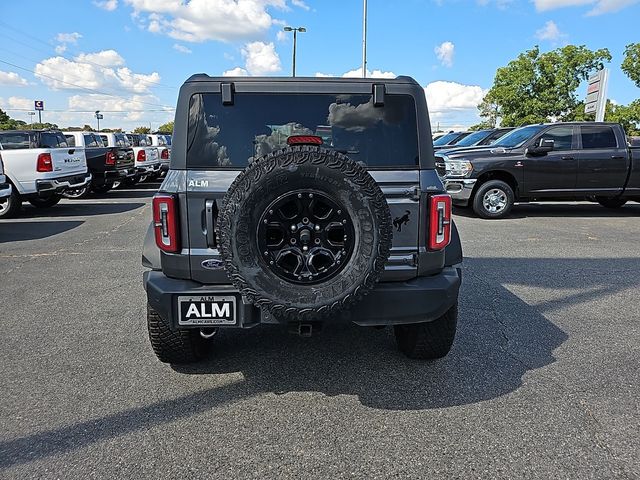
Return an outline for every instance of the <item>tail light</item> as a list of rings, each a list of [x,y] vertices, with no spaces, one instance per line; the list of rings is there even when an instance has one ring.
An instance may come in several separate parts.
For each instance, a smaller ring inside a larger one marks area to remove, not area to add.
[[[117,157],[114,151],[108,151],[106,155],[106,157],[105,164],[111,166],[116,165],[116,161]]]
[[[178,210],[178,201],[175,195],[159,193],[153,197],[153,223],[154,227],[156,244],[163,251],[170,253],[175,253],[179,251],[180,247]]]
[[[146,153],[144,150],[140,150],[137,154],[137,161],[142,162],[144,162],[146,159]]]
[[[313,135],[292,135],[287,138],[287,145],[322,145],[323,141],[322,137]]]
[[[37,172],[53,172],[52,158],[50,153],[40,153],[37,158]]]
[[[163,149],[160,156],[161,156],[161,159],[166,160],[170,159],[169,158],[169,153],[168,149]]]
[[[428,248],[431,250],[442,250],[449,244],[451,235],[451,215],[452,209],[451,196],[447,194],[440,194],[429,197],[429,219],[428,242]]]

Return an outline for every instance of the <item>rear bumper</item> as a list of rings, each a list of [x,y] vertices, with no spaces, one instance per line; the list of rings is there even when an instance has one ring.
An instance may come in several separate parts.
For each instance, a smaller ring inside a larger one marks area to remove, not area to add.
[[[461,282],[461,267],[446,267],[439,275],[417,278],[402,282],[387,282],[377,284],[374,290],[350,310],[343,312],[342,319],[363,326],[372,326],[417,323],[434,320],[442,315],[456,303]],[[240,295],[232,285],[205,285],[192,281],[169,278],[159,271],[147,271],[142,275],[149,305],[164,319],[168,321],[175,330],[178,325],[178,296]],[[238,324],[230,328],[250,328],[261,323],[280,323],[277,319],[239,298],[238,305]],[[183,326],[179,328],[195,328]]]
[[[44,180],[36,180],[36,188],[38,195],[45,195],[51,193],[61,193],[68,189],[72,189],[81,188],[87,185],[91,180],[93,176],[89,173],[83,173],[74,175]]]
[[[113,170],[108,170],[104,172],[104,181],[117,181],[128,177],[132,177],[136,175],[137,171],[135,167],[131,166],[126,168],[120,168]]]
[[[159,162],[155,162],[155,163],[147,165],[136,165],[136,169],[138,174],[148,175],[151,174],[159,173],[161,169],[161,165]]]

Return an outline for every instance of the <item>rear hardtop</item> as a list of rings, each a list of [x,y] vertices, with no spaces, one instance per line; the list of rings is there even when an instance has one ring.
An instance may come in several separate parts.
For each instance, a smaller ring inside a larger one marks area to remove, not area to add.
[[[392,79],[292,78],[237,78],[194,75],[181,87],[175,117],[170,171],[161,189],[178,194],[182,219],[181,234],[184,241],[180,254],[163,254],[163,269],[169,276],[188,277],[201,283],[214,284],[229,283],[225,271],[205,267],[209,260],[219,258],[215,230],[217,214],[228,188],[239,173],[254,159],[268,152],[258,146],[280,148],[286,145],[286,137],[302,132],[323,137],[323,146],[333,149],[336,135],[326,115],[316,115],[325,95],[335,100],[329,107],[329,117],[339,118],[340,133],[347,131],[355,136],[373,124],[384,131],[388,122],[390,132],[413,145],[397,145],[404,158],[399,160],[390,154],[384,163],[385,153],[374,152],[378,161],[373,166],[361,161],[357,151],[334,148],[364,165],[381,188],[387,199],[394,224],[392,252],[386,267],[384,281],[401,281],[439,271],[444,263],[444,252],[431,252],[426,249],[427,194],[444,191],[435,171],[429,119],[424,90],[416,81],[408,77]],[[246,149],[255,148],[255,155],[245,153],[239,162],[220,138],[240,144]],[[269,101],[280,123],[272,126],[254,99]],[[316,106],[315,124],[302,124],[298,116],[307,119],[308,105]],[[358,114],[370,114],[368,123],[351,123]],[[262,123],[266,130],[261,132],[248,131],[247,125],[254,126]],[[366,137],[378,145],[382,145],[379,139]],[[360,142],[360,148],[370,149],[365,142]],[[385,116],[385,107],[391,116]]]

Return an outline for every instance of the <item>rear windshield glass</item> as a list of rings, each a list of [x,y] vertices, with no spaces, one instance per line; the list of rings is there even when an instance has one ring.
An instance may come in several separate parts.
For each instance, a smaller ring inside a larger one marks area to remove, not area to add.
[[[386,95],[384,107],[374,107],[371,95],[296,94],[257,94],[244,93],[235,95],[233,106],[223,106],[220,94],[197,94],[191,98],[187,150],[187,164],[191,167],[244,167],[254,159],[286,146],[288,137],[298,135],[314,135],[322,138],[324,147],[345,153],[355,161],[371,167],[389,166],[400,167],[416,166],[418,162],[418,145],[415,106],[413,97],[405,95]]]
[[[40,148],[68,148],[68,144],[66,138],[62,133],[58,132],[42,132],[40,135]]]
[[[102,146],[102,142],[100,138],[97,136],[93,134],[84,134],[84,137],[85,147],[93,148]]]
[[[13,132],[9,133],[0,133],[0,143],[5,150],[18,149],[26,149],[30,148],[30,137],[29,133],[17,132]]]
[[[115,146],[122,147],[130,147],[131,145],[130,141],[129,140],[125,134],[116,134],[114,135],[115,141]]]

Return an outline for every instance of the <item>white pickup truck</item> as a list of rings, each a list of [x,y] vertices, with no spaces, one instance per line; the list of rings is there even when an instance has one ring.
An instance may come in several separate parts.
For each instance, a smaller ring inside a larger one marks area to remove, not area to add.
[[[157,147],[160,158],[161,170],[164,174],[169,170],[171,150],[171,136],[164,134],[147,134],[147,143],[152,146]]]
[[[0,131],[0,151],[4,164],[4,172],[12,186],[10,195],[0,200],[0,218],[15,215],[21,208],[23,201],[27,201],[37,208],[48,208],[58,203],[64,190],[85,187],[91,180],[91,174],[88,173],[84,149],[69,147],[65,137],[61,132],[52,130],[14,130],[10,131]]]
[[[0,210],[2,209],[3,203],[2,203],[4,199],[10,196],[12,192],[12,188],[11,184],[7,182],[6,176],[4,174],[4,169],[3,160],[0,154]]]

